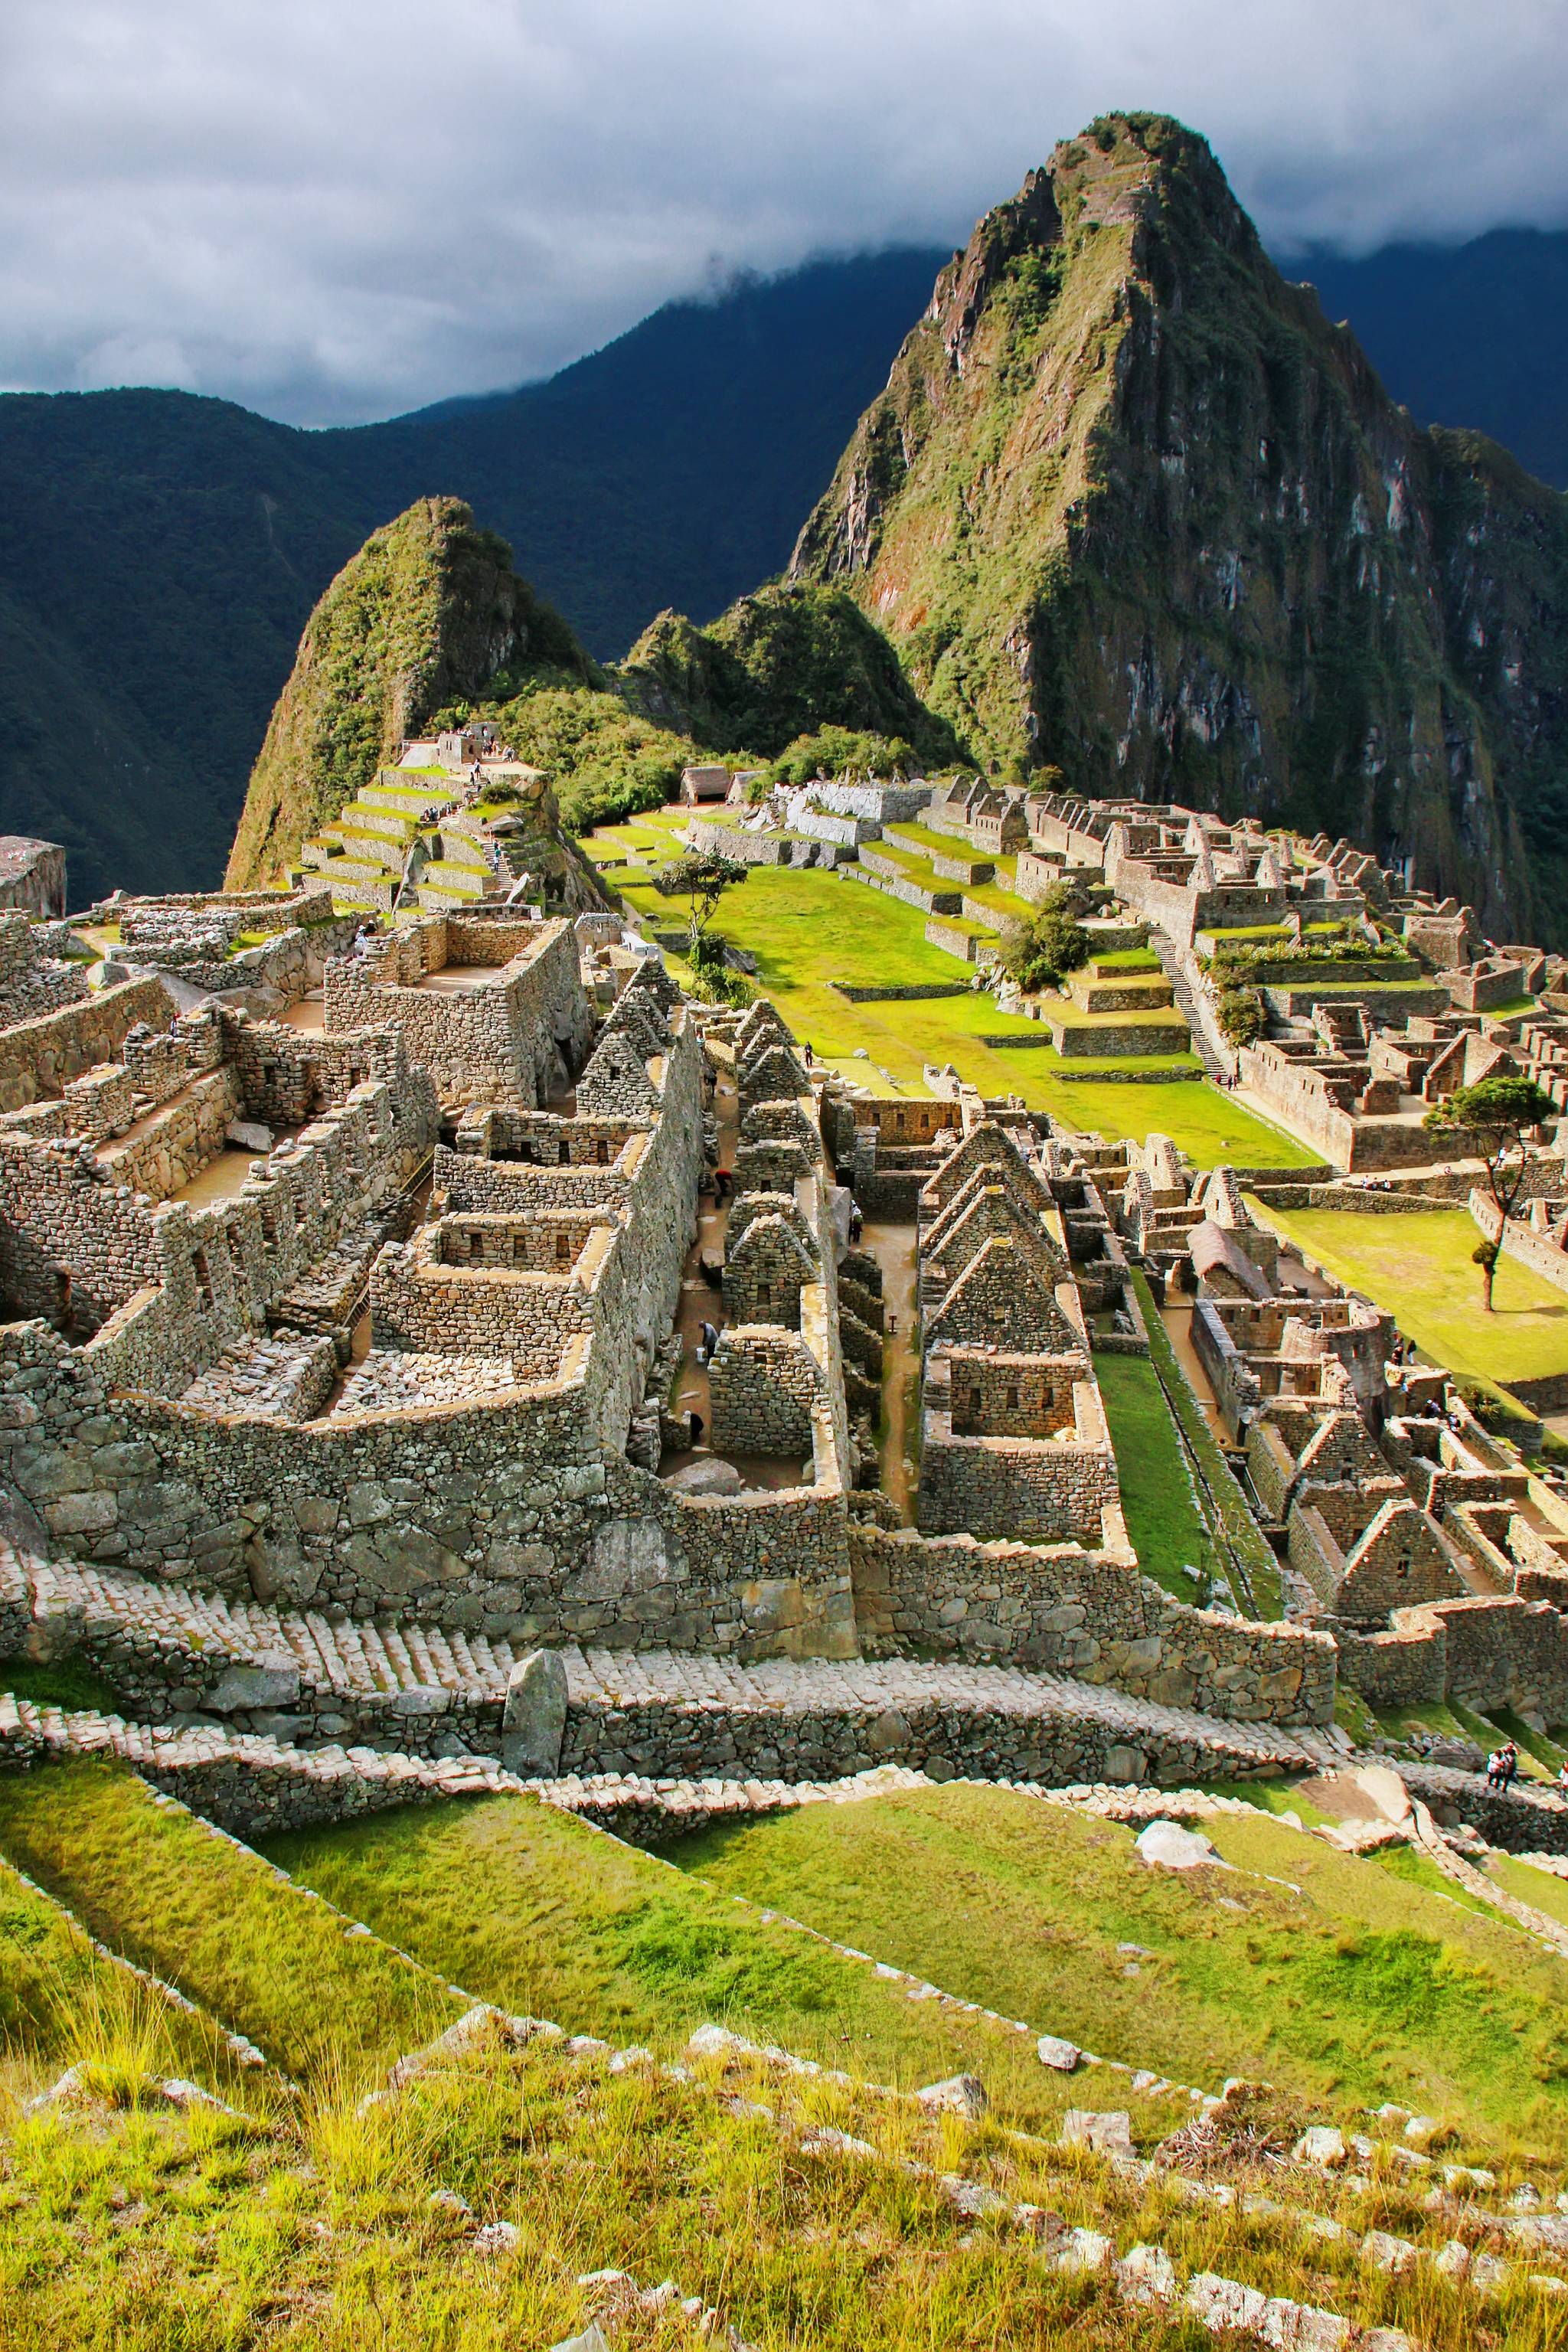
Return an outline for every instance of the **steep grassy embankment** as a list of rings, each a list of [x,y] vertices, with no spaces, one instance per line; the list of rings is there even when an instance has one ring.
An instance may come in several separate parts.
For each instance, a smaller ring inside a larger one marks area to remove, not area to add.
[[[0,1778],[0,1853],[59,1898],[106,1945],[173,1984],[296,2079],[325,2073],[352,2081],[453,2023],[465,2005],[444,1982],[347,1923],[183,1808],[162,1801],[122,1765],[95,1760]]]
[[[817,1807],[699,1836],[678,1850],[681,1864],[713,1885],[784,1906],[806,1923],[973,1999],[1113,2057],[1202,2084],[1232,2074],[1260,2077],[1309,2096],[1377,2104],[1389,2099],[1438,2116],[1489,2149],[1527,2143],[1568,2155],[1568,1966],[1510,1927],[1279,1823],[1246,1816],[1205,1824],[1233,1873],[1151,1871],[1133,1850],[1131,1832],[1006,1790],[963,1788],[912,1792],[849,1807]]]
[[[277,879],[304,839],[330,821],[395,754],[399,740],[426,725],[446,705],[516,683],[521,675],[560,671],[585,685],[593,669],[565,625],[512,571],[510,548],[492,533],[476,529],[469,509],[453,499],[421,499],[370,539],[331,584],[310,616],[256,764],[225,879],[228,888],[251,888]]]

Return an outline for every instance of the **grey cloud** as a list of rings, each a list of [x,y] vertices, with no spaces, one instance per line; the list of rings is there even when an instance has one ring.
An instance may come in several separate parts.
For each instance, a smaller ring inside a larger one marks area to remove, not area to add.
[[[222,394],[301,421],[344,421],[543,373],[727,268],[779,268],[815,252],[957,238],[1063,135],[1110,105],[1168,108],[1206,132],[1272,244],[1366,247],[1392,236],[1460,237],[1500,222],[1568,221],[1568,78],[1560,10],[1543,0],[11,0],[0,37],[0,382],[49,388],[151,381]]]

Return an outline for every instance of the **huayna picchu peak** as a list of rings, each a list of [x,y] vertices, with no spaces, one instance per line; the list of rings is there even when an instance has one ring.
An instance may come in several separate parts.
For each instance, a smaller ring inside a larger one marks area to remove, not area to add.
[[[1070,790],[1161,798],[1354,834],[1424,884],[1461,894],[1499,927],[1562,940],[1563,820],[1568,814],[1568,504],[1479,436],[1422,430],[1383,391],[1354,338],[1272,265],[1204,140],[1166,117],[1118,114],[1059,146],[1015,198],[989,213],[945,269],[797,542],[793,574],[843,583],[888,633],[917,690],[987,763],[1056,769]]]

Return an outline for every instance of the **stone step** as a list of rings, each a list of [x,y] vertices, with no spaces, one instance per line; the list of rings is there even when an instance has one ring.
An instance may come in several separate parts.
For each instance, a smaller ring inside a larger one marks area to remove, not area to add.
[[[454,805],[460,796],[457,792],[446,789],[437,779],[411,780],[405,784],[377,782],[363,787],[358,796],[358,803],[373,808],[382,808],[400,814],[421,815],[429,809],[443,813]]]
[[[1218,1777],[1319,1769],[1343,1755],[1344,1736],[1228,1720],[1131,1697],[1110,1686],[1005,1666],[908,1661],[766,1660],[745,1665],[690,1653],[564,1649],[569,1701],[564,1757],[593,1768],[689,1776],[716,1769],[794,1780],[833,1778],[882,1759],[934,1762],[939,1770],[1011,1778],[1020,1757],[1036,1759],[1025,1776],[1046,1780]],[[342,1620],[151,1581],[81,1563],[31,1563],[33,1612],[53,1653],[79,1648],[137,1717],[152,1722],[220,1718],[256,1732],[328,1741],[349,1736],[439,1752],[500,1749],[507,1682],[526,1644],[405,1622]]]
[[[401,871],[405,854],[403,842],[340,824],[331,829],[327,838],[341,841],[344,848],[344,862],[355,862],[373,867],[382,873]]]

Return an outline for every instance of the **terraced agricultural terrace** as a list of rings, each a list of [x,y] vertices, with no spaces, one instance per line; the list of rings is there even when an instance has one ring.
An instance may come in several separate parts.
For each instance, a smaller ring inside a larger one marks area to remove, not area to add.
[[[1568,2342],[1568,1503],[1552,1421],[1568,1398],[1562,1144],[1538,1104],[1498,1246],[1495,1334],[1466,1246],[1490,1235],[1486,1168],[1426,1114],[1489,1076],[1530,1076],[1559,1109],[1568,1001],[1557,959],[1501,948],[1356,853],[1176,811],[926,780],[713,789],[573,840],[542,777],[477,725],[405,744],[272,892],[104,901],[81,916],[0,913],[0,2337],[22,2345],[988,2345],[1232,2342],[1386,2352]],[[1015,935],[1064,907],[1079,939],[1044,985],[1021,969]],[[693,961],[701,898],[665,885],[683,853],[736,863]],[[1245,1045],[1226,1034],[1237,989],[1258,999]]]

